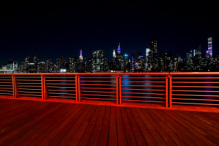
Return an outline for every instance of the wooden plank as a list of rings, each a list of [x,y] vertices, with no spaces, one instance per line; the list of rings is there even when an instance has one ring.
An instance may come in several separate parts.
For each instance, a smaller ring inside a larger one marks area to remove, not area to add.
[[[42,143],[46,143],[47,146],[57,135],[70,120],[74,115],[76,111],[80,110],[83,107],[79,105],[70,105],[66,106],[67,109],[67,107],[71,108],[65,112],[61,112],[60,115],[56,113],[57,119],[55,118],[51,121],[47,123],[52,125],[50,125],[44,126],[49,128],[44,128],[46,130],[42,131],[41,129],[41,131],[38,137],[34,136],[32,138],[33,141],[32,144],[37,144],[41,145],[40,142]],[[26,142],[21,145],[28,145],[28,143],[29,142],[25,141]],[[40,128],[42,129],[44,127]]]
[[[106,107],[101,105],[97,106],[62,103],[54,103],[31,101],[0,99],[0,145],[68,145],[66,144],[75,145],[134,145],[157,145],[160,138],[169,145],[174,145],[173,141],[178,145],[217,145],[219,142],[219,132],[218,128],[219,124],[218,117],[219,113],[180,111],[170,110],[163,110],[132,108],[118,107],[110,106]],[[69,141],[61,143],[67,135],[69,135]],[[152,133],[154,129],[156,134]],[[150,125],[153,130],[149,129]],[[93,111],[89,109],[92,107]]]
[[[99,116],[102,106],[98,106],[97,109],[88,125],[84,133],[83,132],[83,136],[81,137],[79,142],[78,145],[85,146],[89,145],[89,142],[93,131],[95,127],[95,125]]]
[[[77,131],[74,136],[71,140],[69,144],[69,145],[76,146],[77,146],[85,131],[92,118],[93,114],[96,112],[97,106],[94,106],[94,108],[92,108],[92,111],[91,109],[88,115],[81,125],[79,129]]]
[[[178,118],[176,114],[175,114],[171,111],[162,111],[162,112],[167,114],[168,115],[178,123],[176,124],[180,124],[180,125],[176,127],[181,127],[185,129],[184,131],[193,139],[193,141],[199,145],[203,144],[208,145],[215,145],[215,144],[202,135],[197,131],[192,127],[185,121],[182,122],[181,119]]]
[[[31,107],[35,104],[33,103],[34,104],[24,103],[20,103],[22,104],[16,103],[18,104],[11,104],[11,106],[8,106],[8,109],[4,111],[1,112],[0,121],[4,121],[6,122],[5,120],[7,119],[8,121],[12,121],[14,120],[10,120],[14,118],[14,115],[20,115],[21,113],[25,113],[27,109],[31,109]],[[1,125],[3,124],[2,122]]]
[[[115,107],[111,107],[110,116],[110,121],[109,132],[109,136],[108,145],[111,146],[117,146],[117,134],[116,119],[116,114]]]
[[[98,143],[102,127],[103,123],[104,115],[105,117],[106,106],[104,106],[101,108],[100,115],[98,117],[96,124],[91,137],[89,143],[89,145],[98,145]]]
[[[70,131],[69,131],[60,143],[60,145],[68,145],[70,142],[72,138],[75,134],[79,128],[81,124],[90,112],[91,109],[91,111],[94,110],[95,106],[89,105],[88,109],[82,114],[75,124],[71,127]]]
[[[156,141],[155,140],[152,136],[149,130],[144,123],[139,115],[136,110],[136,108],[131,108],[132,113],[135,118],[137,123],[138,123],[139,127],[140,128],[143,135],[148,145],[157,145]]]
[[[216,144],[218,144],[219,142],[219,137],[218,130],[212,128],[211,129],[209,125],[205,124],[197,119],[195,118],[194,117],[195,114],[193,112],[193,115],[190,115],[189,112],[175,111],[175,114],[179,117],[180,117],[181,120],[186,121],[185,123],[187,123],[194,129],[204,136],[208,139]]]
[[[47,104],[49,104],[49,103],[45,103],[40,106],[36,106],[38,105],[37,103],[33,103],[33,105],[28,108],[28,106],[24,108],[26,109],[25,112],[21,113],[17,115],[15,115],[9,119],[5,120],[0,123],[0,129],[4,128],[5,130],[7,127],[8,131],[10,129],[18,128],[17,126],[18,122],[20,125],[23,125],[22,120],[23,122],[27,121],[28,117],[28,116],[36,114],[36,113],[46,107]],[[1,132],[0,136],[2,134]]]
[[[187,142],[187,145],[197,145],[189,136],[185,134],[184,129],[185,128],[181,128],[180,125],[175,125],[175,121],[171,118],[170,118],[164,114],[162,114],[161,115],[160,110],[152,110],[155,115],[159,117],[159,118],[163,120],[164,124],[165,122],[171,130],[175,132],[174,133],[180,137],[186,144]],[[177,127],[178,126],[180,127]]]
[[[17,108],[22,107],[24,105],[26,105],[32,101],[26,102],[20,102],[17,100],[11,100],[16,102],[11,102],[5,103],[5,104],[0,106],[0,114],[4,112],[7,112],[8,113],[12,111]]]
[[[199,115],[199,112],[181,112],[178,114],[180,114],[185,118],[188,120],[192,121],[196,123],[196,122],[200,123],[196,126],[201,126],[199,127],[203,128],[207,127],[209,129],[207,130],[212,130],[216,132],[218,135],[219,133],[219,128],[216,127],[219,125],[219,124],[217,125],[218,124],[213,124],[210,119],[203,116]],[[206,113],[204,114],[208,115],[211,113]],[[219,118],[215,119],[216,120]],[[218,115],[219,117],[219,114]]]
[[[19,121],[11,126],[4,132],[0,134],[1,135],[0,142],[5,141],[9,139],[17,134],[21,131],[24,130],[25,125],[26,126],[28,126],[35,122],[35,123],[39,120],[42,115],[47,115],[57,108],[63,104],[60,104],[56,107],[52,109],[54,110],[47,110],[52,107],[48,106],[44,107],[33,113],[28,113],[28,115],[23,118]]]
[[[155,139],[156,139],[157,144],[160,145],[168,145],[166,143],[162,138],[157,131],[146,117],[143,113],[142,110],[146,110],[144,109],[143,109],[139,110],[141,109],[136,109],[136,110],[143,121],[149,130],[151,134],[154,138]]]
[[[140,130],[138,125],[134,117],[133,116],[132,111],[131,113],[130,108],[125,108],[126,110],[127,115],[130,123],[130,125],[132,128],[133,132],[135,136],[136,141],[138,145],[147,145],[147,144],[143,136],[141,131]]]
[[[164,129],[159,125],[160,121],[156,121],[149,113],[150,112],[149,109],[146,109],[142,110],[143,113],[148,120],[157,131],[163,139],[167,144],[172,146],[177,145],[165,130],[166,129]]]
[[[27,104],[23,105],[25,106],[17,107],[19,111],[19,108],[26,109],[21,113],[17,114],[17,115],[15,114],[9,118],[4,120],[5,121],[1,121],[1,123],[0,127],[2,126],[4,127],[8,124],[10,124],[16,122],[18,119],[23,117],[27,115],[27,112],[34,112],[41,108],[42,106],[42,108],[45,107],[46,104],[49,104],[47,103],[45,103],[40,106],[39,108],[38,103],[39,102],[35,102],[31,104],[30,103],[26,105]],[[16,112],[16,109],[12,107],[13,109],[13,110],[9,112]],[[10,111],[6,111],[3,113],[7,113]],[[4,125],[5,123],[6,125]]]
[[[109,126],[110,111],[110,107],[108,105],[106,108],[105,115],[103,121],[103,123],[99,139],[98,145],[100,146],[107,145],[108,143]]]
[[[127,141],[124,127],[123,120],[121,114],[121,109],[120,107],[116,107],[116,119],[117,129],[118,143],[119,146],[125,146],[127,145]]]
[[[218,118],[219,114],[217,113],[215,118],[213,114],[214,113],[207,113],[207,114],[203,112],[198,112],[197,114],[199,117],[199,119],[207,123],[211,122],[210,123],[215,126],[214,127],[214,128],[219,129],[219,123]]]
[[[175,141],[177,145],[186,145],[186,144],[172,129],[165,123],[168,123],[168,121],[167,121],[161,117],[155,114],[157,113],[153,112],[155,110],[148,109],[147,111],[151,116],[151,118],[152,116],[157,123],[158,121],[158,123],[171,138]]]
[[[124,107],[121,107],[121,113],[125,129],[125,132],[127,140],[127,144],[131,146],[133,146],[137,145],[137,143],[131,127],[129,120]]]
[[[85,112],[89,109],[90,109],[90,106],[82,105],[79,106],[83,108],[77,108],[79,109],[75,110],[74,114],[71,115],[71,120],[68,122],[64,123],[64,128],[62,128],[60,132],[55,136],[56,137],[50,140],[52,141],[48,144],[52,146],[56,145],[60,145],[59,144],[70,130],[73,126],[84,113]]]
[[[211,115],[213,113],[206,113],[208,114],[203,113],[199,112],[201,113],[198,113],[200,118],[203,122],[205,122],[209,124],[210,121],[210,123],[214,128],[219,129],[219,123],[218,119],[219,115],[218,113],[216,117],[215,117]]]
[[[15,138],[12,139],[14,140],[8,143],[11,145],[17,146],[15,145],[19,144],[23,146],[29,144],[37,137],[41,137],[43,132],[47,130],[47,128],[54,124],[56,122],[60,120],[63,120],[57,115],[70,111],[70,106],[63,105],[63,107],[60,107],[58,108],[54,111],[48,115],[46,115],[42,116],[40,121],[37,121],[31,125],[24,128],[23,127],[22,133],[18,133]],[[66,108],[63,108],[64,107]],[[36,134],[37,133],[39,134]]]

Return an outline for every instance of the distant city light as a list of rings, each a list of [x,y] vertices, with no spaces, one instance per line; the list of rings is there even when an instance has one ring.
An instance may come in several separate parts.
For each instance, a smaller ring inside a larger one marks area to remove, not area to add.
[[[60,72],[65,73],[63,72],[67,72],[66,69],[60,69]]]
[[[128,57],[128,54],[124,54],[125,57]]]

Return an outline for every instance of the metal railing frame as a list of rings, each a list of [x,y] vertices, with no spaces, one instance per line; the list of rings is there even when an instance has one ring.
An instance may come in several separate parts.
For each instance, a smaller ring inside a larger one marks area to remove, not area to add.
[[[80,75],[115,75],[116,81],[116,103],[117,105],[121,105],[122,103],[122,93],[121,82],[122,84],[121,76],[124,75],[160,75],[165,76],[165,107],[168,108],[172,108],[172,76],[181,75],[183,76],[188,75],[192,76],[197,75],[219,75],[219,72],[170,72],[152,73],[146,72],[148,73],[14,73],[0,74],[0,76],[5,75],[11,75],[12,79],[13,97],[13,98],[17,98],[21,95],[19,95],[19,91],[17,83],[17,76],[30,76],[28,75],[35,76],[41,76],[41,95],[42,100],[47,100],[48,98],[48,92],[46,82],[46,76],[49,75],[51,76],[56,75],[74,75],[75,77],[75,101],[77,102],[81,102],[81,98],[80,79]]]

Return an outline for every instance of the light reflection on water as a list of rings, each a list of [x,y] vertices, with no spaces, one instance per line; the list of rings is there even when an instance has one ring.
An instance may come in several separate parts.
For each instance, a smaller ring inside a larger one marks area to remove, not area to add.
[[[190,91],[188,90],[203,90],[207,92],[194,92],[189,93],[181,92],[178,94],[191,94],[204,95],[208,95],[210,96],[200,97],[196,97],[194,96],[190,98],[203,99],[216,99],[216,97],[211,97],[211,95],[219,95],[208,91],[214,91],[217,89],[207,88],[190,88],[192,89],[187,88],[188,92]],[[84,78],[85,79],[81,79],[81,83],[82,84],[88,83],[88,82],[82,82],[82,80],[93,80],[97,81],[93,83],[91,82],[90,81],[89,84],[93,84],[95,85],[93,86],[88,86],[91,87],[102,87],[100,86],[96,86],[95,84],[116,84],[111,82],[107,83],[97,82],[100,81],[106,80],[110,81],[114,81],[116,80],[116,76],[114,75],[108,77],[115,77],[113,78],[105,79],[100,77],[104,77],[104,75],[98,75],[99,78],[91,79],[93,78],[88,79]],[[142,81],[143,79],[138,79],[122,78],[122,81],[126,81],[126,82],[122,82],[121,85],[152,85],[153,83],[148,82],[138,83],[137,82],[138,81]],[[138,93],[143,91],[136,90],[122,90],[123,94],[122,95],[123,98],[121,99],[128,99],[132,100],[137,98],[133,98],[123,97],[124,96],[149,96],[151,95],[137,94],[131,94],[127,92],[133,92]],[[129,86],[121,86],[122,88],[123,89],[152,89],[144,92],[151,93],[156,93],[156,91],[152,91],[153,89],[153,87]],[[216,86],[215,84],[211,83],[193,84],[195,83],[187,83],[185,84],[177,84],[180,86],[192,86],[190,85],[199,86]],[[208,78],[213,76],[205,75],[203,79],[199,80],[195,79],[189,81],[194,82],[198,82],[202,81],[207,82],[214,82],[216,81]],[[69,88],[64,88],[67,86],[63,85],[59,85],[63,88],[59,88],[62,90],[69,90]],[[214,103],[214,101],[204,101],[200,103]],[[149,75],[145,75],[143,76],[135,76],[136,77],[153,77]],[[141,100],[152,100],[154,99],[146,98],[141,98]],[[135,77],[133,76],[127,75],[122,75],[122,77]],[[115,92],[115,90],[114,89],[110,89],[107,91]],[[60,80],[68,80],[67,78],[60,78]],[[145,82],[146,81],[153,81],[150,79],[144,79]],[[68,83],[70,82],[62,81],[60,82],[64,84],[66,83]],[[110,86],[105,86],[105,88],[113,88]],[[68,93],[65,91],[59,91],[62,93]],[[199,102],[197,101],[185,101],[188,102]],[[135,82],[137,83],[129,82],[127,81],[137,81]],[[97,94],[99,94],[97,89],[92,91],[97,91]],[[80,87],[85,87],[85,85],[80,85],[82,86]],[[181,96],[181,98],[185,98],[185,96]],[[67,77],[63,75],[62,75],[61,77]]]
[[[213,90],[210,88],[206,88],[203,90],[207,91],[205,93],[205,95],[212,95],[212,92],[208,92]],[[213,77],[211,76],[204,76],[206,77],[204,81],[207,82],[211,82],[211,80],[207,77]],[[204,86],[212,86],[212,84],[210,83],[205,83]],[[212,99],[212,97],[208,96],[204,98],[208,99]],[[208,103],[212,103],[212,101],[205,101]]]

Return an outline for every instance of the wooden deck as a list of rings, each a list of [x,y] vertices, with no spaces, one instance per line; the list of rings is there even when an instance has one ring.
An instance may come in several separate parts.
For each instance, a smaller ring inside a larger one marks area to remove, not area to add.
[[[46,102],[20,100],[0,99],[0,145],[32,145],[49,145],[53,146],[58,145],[98,145],[102,146],[109,145],[131,145],[129,146],[139,145],[215,145],[219,144],[219,113],[200,112],[192,111],[164,110],[166,109],[148,109],[142,108],[110,106],[83,104],[66,103]]]

